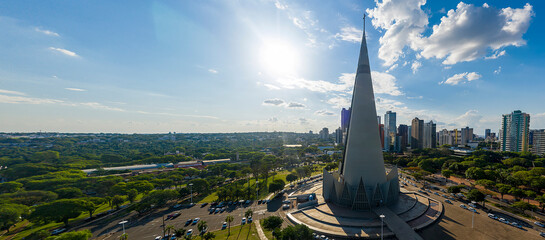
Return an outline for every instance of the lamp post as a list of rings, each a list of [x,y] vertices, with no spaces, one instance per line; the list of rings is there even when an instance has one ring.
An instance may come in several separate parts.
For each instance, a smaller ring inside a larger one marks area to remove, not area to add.
[[[193,204],[192,197],[192,189],[193,183],[191,183],[189,184],[190,188],[190,200],[191,198],[190,202],[191,200],[191,206]]]
[[[117,224],[121,224],[123,229],[123,234],[125,234],[125,229],[124,224],[128,222],[129,221],[125,220],[120,222]]]
[[[384,220],[383,220],[385,217],[386,216],[381,214],[379,217],[381,218],[381,240],[383,239],[383,228]]]
[[[259,192],[259,184],[258,186],[259,182],[259,181],[256,180],[256,201],[257,201],[259,197],[258,198],[259,194],[258,195]]]
[[[472,212],[472,228],[474,228],[474,218],[475,212]]]

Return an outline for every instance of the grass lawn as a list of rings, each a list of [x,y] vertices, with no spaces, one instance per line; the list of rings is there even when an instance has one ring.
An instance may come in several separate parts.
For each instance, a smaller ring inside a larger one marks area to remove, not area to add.
[[[231,233],[228,237],[228,229],[221,230],[213,232],[216,235],[214,239],[219,240],[259,240],[259,237],[256,228],[255,224],[246,224],[244,225],[231,227]]]

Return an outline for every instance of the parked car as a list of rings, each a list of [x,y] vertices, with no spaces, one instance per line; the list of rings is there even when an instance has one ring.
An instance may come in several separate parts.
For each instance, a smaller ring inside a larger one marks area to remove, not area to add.
[[[246,218],[244,217],[243,217],[241,223],[243,226],[246,222]]]
[[[59,229],[55,229],[51,231],[51,235],[57,235],[66,231],[66,228],[57,228]]]
[[[445,198],[445,202],[451,204],[453,203],[449,200],[447,199],[446,199]]]
[[[200,218],[195,218],[192,223],[193,224],[195,224],[199,222]]]
[[[192,235],[193,231],[192,229],[189,229],[186,234],[189,236]]]
[[[190,224],[193,220],[192,219],[188,219],[185,224],[186,226]]]
[[[545,227],[545,224],[544,224],[540,222],[536,222],[538,221],[534,222],[534,224],[540,227]]]
[[[467,209],[467,206],[463,204],[460,204],[460,207],[464,209]]]
[[[225,229],[227,226],[227,222],[223,222],[222,227],[222,229]]]
[[[252,220],[252,216],[249,216],[247,220],[248,223],[250,223],[254,220]]]
[[[204,207],[209,204],[207,203],[202,203],[201,206],[202,209]]]
[[[281,207],[285,210],[285,209],[289,209],[290,207],[290,205],[289,204],[285,204]]]
[[[182,214],[178,212],[177,212],[173,214],[172,215],[171,219],[174,219],[180,216]]]

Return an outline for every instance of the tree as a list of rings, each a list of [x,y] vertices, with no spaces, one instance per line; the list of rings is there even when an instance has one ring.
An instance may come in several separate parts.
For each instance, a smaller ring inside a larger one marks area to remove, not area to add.
[[[313,239],[312,230],[305,225],[301,224],[294,226],[289,226],[281,231],[280,232],[277,236],[277,239],[282,240],[311,240]]]
[[[194,179],[189,182],[193,184],[193,193],[197,192],[198,193],[204,193],[208,192],[210,186],[207,180],[203,179]]]
[[[154,185],[149,182],[145,180],[141,180],[137,181],[129,182],[125,186],[129,189],[135,189],[140,193],[142,193],[146,194],[154,189]]]
[[[490,189],[495,186],[495,182],[487,179],[481,179],[476,181],[476,184],[483,186],[488,189]]]
[[[483,208],[485,205],[485,196],[482,192],[477,189],[473,189],[469,191],[467,195],[468,200],[473,201],[479,202],[483,202]]]
[[[5,182],[0,184],[0,193],[12,193],[17,191],[23,187],[23,184],[18,182],[12,181],[10,182]]]
[[[135,200],[138,194],[138,191],[135,189],[129,189],[127,192],[127,199],[131,202],[129,203],[133,203]]]
[[[465,173],[466,177],[466,178],[473,179],[477,180],[485,178],[486,174],[485,176],[485,171],[478,167],[472,167],[468,169],[467,169]]]
[[[123,233],[119,238],[119,240],[128,240],[128,234],[127,233]]]
[[[80,231],[76,231],[66,232],[61,234],[57,236],[52,236],[47,238],[46,240],[87,240],[92,237],[92,233],[88,230],[84,230]]]
[[[526,196],[524,190],[513,187],[512,187],[510,191],[509,189],[509,194],[512,194],[516,199],[520,199],[525,197]]]
[[[522,201],[518,201],[514,203],[513,202],[512,206],[519,209],[523,211],[526,210],[530,210],[534,208],[535,208],[535,206],[529,203]]]
[[[450,177],[453,173],[453,171],[448,169],[445,169],[441,171],[441,173],[446,179],[450,178]]]
[[[9,228],[18,222],[21,221],[22,217],[23,217],[29,213],[29,209],[27,206],[19,204],[4,204],[0,205],[0,230],[6,230],[9,234]]]
[[[531,198],[535,198],[537,196],[536,192],[529,190],[527,190],[526,189],[525,194],[527,198],[529,204],[530,197]]]
[[[539,202],[539,206],[541,207],[541,211],[543,212],[545,207],[545,195],[540,195],[542,196],[538,196],[534,199]]]
[[[501,196],[501,199],[503,199],[504,194],[510,193],[508,192],[511,190],[511,186],[506,184],[500,184],[502,183],[496,185],[496,186]]]
[[[174,232],[175,236],[178,238],[180,238],[185,235],[186,231],[186,229],[180,228],[179,229],[175,229]]]
[[[291,183],[292,182],[298,179],[297,175],[296,175],[292,173],[291,173],[286,176],[286,180]]]
[[[272,231],[273,230],[281,227],[283,220],[281,217],[275,216],[269,216],[263,220],[263,227],[268,230]]]
[[[199,230],[199,235],[201,235],[201,239],[203,239],[204,231],[205,230],[208,228],[207,222],[203,220],[199,222],[197,226],[198,232]]]
[[[207,233],[203,235],[203,238],[206,240],[210,240],[215,238],[216,236],[215,234],[211,232],[207,232]]]
[[[78,188],[72,187],[68,187],[64,188],[60,188],[56,190],[55,191],[60,199],[69,198],[75,198],[82,197],[83,195],[82,191]]]
[[[234,217],[230,215],[229,215],[225,218],[225,222],[229,223],[228,224],[228,236],[230,236],[230,226],[231,222],[235,221],[234,220]]]
[[[269,192],[271,193],[279,191],[283,189],[285,185],[285,183],[284,181],[280,179],[276,179],[271,183],[269,185]]]
[[[166,230],[169,236],[170,236],[171,231],[174,231],[175,229],[176,228],[172,225],[167,225],[165,229],[165,232]]]
[[[124,197],[119,195],[115,195],[112,199],[112,205],[116,207],[116,209],[120,209],[118,208],[125,202],[125,198]]]
[[[98,197],[89,197],[84,199],[88,202],[87,203],[85,207],[86,209],[89,213],[89,217],[92,218],[93,213],[106,201],[106,199]]]
[[[31,191],[20,191],[13,193],[6,193],[0,195],[0,200],[6,200],[6,202],[10,202],[30,206],[45,202],[49,202],[57,199],[58,195],[55,192],[36,190]]]
[[[464,188],[464,186],[463,185],[459,185],[457,186],[451,186],[447,188],[447,191],[450,193],[459,193],[462,191],[460,190]]]
[[[51,222],[49,221],[62,222],[66,225],[68,225],[68,219],[78,217],[82,212],[86,210],[87,202],[83,200],[79,199],[62,199],[56,201],[44,204],[36,207],[34,211],[30,215],[30,219],[34,221]]]

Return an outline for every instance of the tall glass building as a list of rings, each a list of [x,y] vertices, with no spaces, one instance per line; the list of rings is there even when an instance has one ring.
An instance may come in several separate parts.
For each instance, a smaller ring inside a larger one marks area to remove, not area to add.
[[[528,151],[529,147],[529,135],[530,115],[519,110],[515,110],[510,114],[506,114],[502,115],[502,123],[500,140],[501,144],[501,151],[523,152]]]

